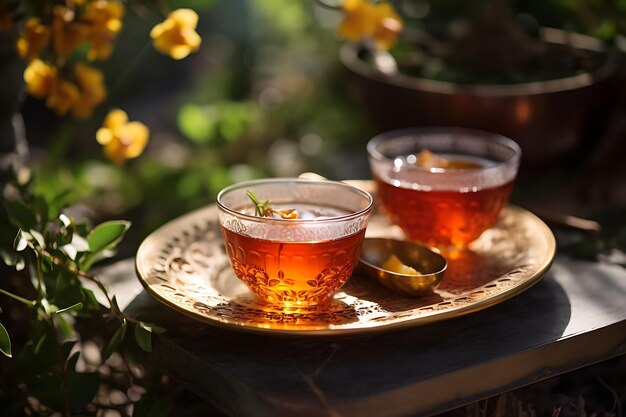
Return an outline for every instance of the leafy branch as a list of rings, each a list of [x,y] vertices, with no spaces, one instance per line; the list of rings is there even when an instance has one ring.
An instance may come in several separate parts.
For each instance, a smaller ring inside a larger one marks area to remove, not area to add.
[[[95,263],[112,256],[130,226],[128,221],[107,221],[92,228],[64,214],[61,196],[47,200],[32,193],[34,179],[29,172],[13,172],[2,190],[4,197],[0,219],[1,235],[16,237],[0,245],[0,256],[4,264],[14,269],[12,280],[5,280],[0,289],[0,300],[5,297],[13,302],[8,308],[24,310],[18,315],[29,319],[13,323],[7,315],[0,316],[0,351],[15,363],[17,382],[13,394],[21,399],[21,410],[29,410],[31,414],[48,414],[56,412],[66,416],[99,408],[94,398],[108,378],[98,370],[113,356],[122,359],[121,366],[125,367],[127,384],[132,386],[131,367],[122,353],[122,346],[133,340],[138,347],[147,352],[152,350],[152,333],[165,331],[155,325],[137,320],[125,314],[104,284],[97,276],[88,272]],[[79,327],[84,324],[106,342],[99,346],[100,365],[87,367],[82,347],[86,340]],[[94,284],[106,300],[109,306],[101,305],[93,291],[83,285],[87,281]],[[19,338],[13,343],[12,334],[18,334],[24,325],[28,337]],[[6,387],[0,387],[0,395],[7,396]],[[122,415],[128,414],[120,407]]]

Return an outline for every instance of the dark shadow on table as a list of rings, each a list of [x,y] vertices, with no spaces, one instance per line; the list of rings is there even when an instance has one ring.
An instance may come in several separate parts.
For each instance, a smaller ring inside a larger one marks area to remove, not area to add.
[[[408,386],[438,375],[470,367],[483,361],[499,358],[538,346],[560,337],[570,320],[570,305],[566,294],[549,272],[543,279],[522,294],[482,311],[433,324],[400,331],[352,338],[332,338],[281,336],[242,333],[212,326],[192,320],[163,305],[143,291],[125,310],[128,314],[167,328],[168,332],[156,337],[152,360],[166,372],[197,393],[229,413],[245,414],[257,406],[260,416],[265,406],[268,410],[287,409],[294,413],[306,410],[306,415],[323,415],[331,407],[348,404],[378,394]]]

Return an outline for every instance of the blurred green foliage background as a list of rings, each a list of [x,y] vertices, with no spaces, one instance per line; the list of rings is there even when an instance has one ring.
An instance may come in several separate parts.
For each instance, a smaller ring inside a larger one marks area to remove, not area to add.
[[[128,237],[129,245],[136,245],[142,237],[171,218],[214,201],[218,190],[234,182],[265,176],[294,176],[310,170],[335,179],[368,175],[364,144],[374,132],[350,98],[338,56],[339,41],[334,35],[334,27],[341,17],[339,12],[318,7],[312,2],[283,0],[249,1],[180,1],[180,6],[195,7],[201,16],[198,31],[204,40],[201,51],[178,63],[154,51],[147,34],[159,18],[158,14],[136,9],[129,12],[113,56],[103,65],[110,90],[109,98],[88,123],[57,119],[41,102],[29,98],[24,105],[24,115],[39,192],[51,196],[70,189],[68,198],[90,217],[104,218],[121,216],[135,223]],[[94,135],[105,115],[113,106],[124,108],[132,120],[139,120],[149,126],[152,134],[145,154],[121,167],[111,164],[102,157]]]
[[[377,132],[351,94],[346,72],[337,57],[342,43],[335,33],[342,14],[315,1],[176,0],[167,2],[173,7],[193,7],[201,14],[198,31],[204,40],[200,51],[179,63],[157,53],[150,43],[149,30],[163,17],[148,8],[132,8],[127,14],[124,27],[110,59],[103,64],[110,92],[108,99],[88,122],[58,119],[39,101],[28,98],[23,109],[31,151],[31,163],[36,169],[39,192],[50,197],[69,189],[68,199],[74,206],[74,210],[92,218],[128,218],[134,225],[127,237],[128,253],[150,232],[170,219],[214,201],[218,191],[230,183],[265,176],[293,176],[311,170],[332,179],[369,177],[364,143]],[[518,17],[528,24],[560,27],[598,35],[609,41],[624,31],[623,22],[614,17],[626,14],[626,1],[514,0],[512,4]],[[110,164],[103,158],[94,133],[111,107],[125,108],[132,120],[139,120],[149,126],[152,135],[145,155],[121,167]],[[469,19],[488,2],[407,0],[393,2],[410,20],[407,24],[433,30],[447,30],[461,19]]]

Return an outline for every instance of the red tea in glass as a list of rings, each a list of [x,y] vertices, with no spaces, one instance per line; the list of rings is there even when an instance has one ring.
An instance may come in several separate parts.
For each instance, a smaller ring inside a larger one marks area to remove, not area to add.
[[[270,240],[247,236],[222,228],[226,245],[227,252],[236,275],[254,292],[266,301],[287,305],[316,304],[325,302],[348,280],[356,264],[365,229],[351,235],[336,239],[306,242],[297,242]],[[302,213],[304,208],[299,207],[297,212]]]
[[[314,181],[282,180],[264,180],[275,187],[256,187],[254,193],[262,199],[269,198],[279,201],[287,196],[292,200],[295,193],[298,201],[315,201],[310,203],[283,203],[272,205],[277,209],[295,209],[298,213],[297,220],[260,217],[254,216],[254,209],[249,202],[240,205],[226,194],[217,198],[223,205],[230,204],[235,210],[220,211],[220,220],[227,253],[236,276],[262,299],[273,304],[285,306],[304,306],[325,303],[347,281],[357,263],[372,202],[371,195],[343,184],[330,182],[320,182],[317,188]],[[296,181],[295,188],[279,181]],[[249,182],[245,187],[254,188]]]
[[[506,205],[513,187],[513,181],[489,188],[453,191],[445,190],[427,190],[400,185],[396,186],[376,177],[375,178],[378,188],[378,195],[382,208],[391,221],[401,227],[410,239],[436,246],[447,246],[462,247],[476,239],[486,230],[495,224],[502,208]]]
[[[506,206],[510,196],[519,163],[520,149],[512,140],[496,135],[461,129],[448,132],[444,129],[425,129],[415,133],[401,131],[394,135],[375,138],[368,145],[373,175],[378,187],[378,202],[388,218],[405,232],[408,238],[442,248],[454,247],[462,249],[496,223],[502,208]],[[420,157],[425,149],[434,152],[445,164],[421,164]]]

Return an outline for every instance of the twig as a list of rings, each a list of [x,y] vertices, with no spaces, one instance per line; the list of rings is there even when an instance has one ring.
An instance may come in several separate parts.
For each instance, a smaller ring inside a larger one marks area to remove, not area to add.
[[[33,300],[29,300],[12,293],[9,292],[1,288],[0,289],[0,293],[1,293],[15,300],[25,304],[30,307],[34,307],[37,303],[37,302]]]
[[[54,265],[56,265],[66,269],[70,272],[81,278],[91,281],[96,285],[106,298],[109,304],[109,308],[113,315],[120,320],[126,319],[128,321],[134,324],[139,324],[139,321],[123,313],[112,300],[105,285],[95,277],[77,268],[75,265],[69,264],[61,259],[51,254],[44,249],[40,249],[39,253],[50,258]]]

